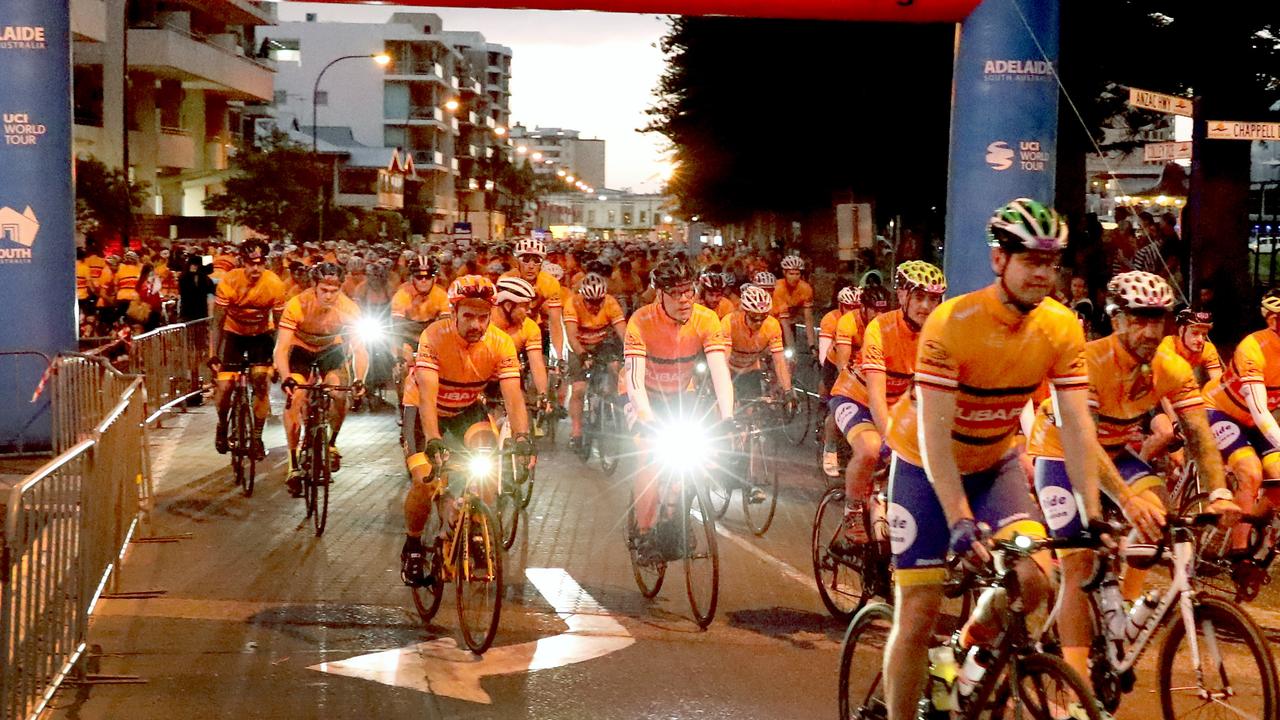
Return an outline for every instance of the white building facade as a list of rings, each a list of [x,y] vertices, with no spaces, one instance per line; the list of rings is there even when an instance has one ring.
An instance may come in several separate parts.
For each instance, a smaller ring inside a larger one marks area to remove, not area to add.
[[[555,174],[559,170],[564,170],[594,188],[604,188],[606,184],[606,140],[593,138],[583,138],[578,130],[549,127],[537,127],[530,129],[522,125],[511,127],[510,135],[520,157],[527,157],[536,173],[543,175]]]

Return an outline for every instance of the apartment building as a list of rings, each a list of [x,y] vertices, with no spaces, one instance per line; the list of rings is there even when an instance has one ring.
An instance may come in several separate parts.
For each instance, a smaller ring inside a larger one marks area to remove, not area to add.
[[[334,23],[309,20],[259,28],[258,40],[278,65],[273,103],[277,123],[303,142],[315,141],[319,152],[334,159],[336,203],[356,207],[386,207],[387,170],[399,168],[392,179],[403,187],[402,205],[417,233],[444,232],[454,222],[470,220],[468,213],[486,211],[485,193],[495,189],[483,162],[506,148],[512,51],[488,42],[477,32],[444,32],[439,16],[428,13],[396,13],[385,23]],[[383,66],[373,56],[385,53],[391,60]]]
[[[545,215],[538,219],[548,225],[566,224],[585,229],[588,237],[598,239],[621,239],[655,241],[671,239],[673,233],[683,226],[673,215],[673,203],[670,197],[659,194],[637,194],[599,188],[596,194],[570,193],[550,195],[542,200],[545,208],[564,208],[568,210],[567,216]]]
[[[270,62],[256,57],[253,28],[274,22],[273,4],[247,0],[96,0],[72,0],[73,25],[97,30],[75,31],[74,76],[75,149],[78,156],[92,156],[113,167],[127,165],[134,180],[146,183],[150,197],[135,228],[138,234],[196,236],[216,233],[216,219],[206,216],[202,201],[219,190],[226,175],[230,155],[239,139],[244,103],[271,101],[275,72]]]
[[[606,159],[606,143],[603,139],[583,138],[578,130],[552,127],[536,127],[532,130],[518,124],[511,128],[510,136],[517,149],[523,148],[519,156],[528,157],[536,173],[547,175],[552,174],[562,169],[574,175],[591,187],[603,189],[606,185],[605,169]]]

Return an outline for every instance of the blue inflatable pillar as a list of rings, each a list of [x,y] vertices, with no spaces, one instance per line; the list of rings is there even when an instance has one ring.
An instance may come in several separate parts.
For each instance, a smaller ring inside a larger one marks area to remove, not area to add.
[[[944,256],[944,265],[952,296],[988,285],[993,278],[985,236],[986,223],[996,208],[1016,197],[1028,197],[1049,203],[1053,202],[1056,154],[1058,87],[1055,75],[1059,43],[1059,0],[984,0],[960,26],[955,60]]]
[[[69,0],[0,0],[0,116],[0,315],[0,452],[49,449],[52,431],[47,395],[38,404],[30,401],[46,367],[39,355],[13,354],[34,351],[49,357],[76,347],[75,307],[74,198],[72,183],[72,152],[71,36]]]

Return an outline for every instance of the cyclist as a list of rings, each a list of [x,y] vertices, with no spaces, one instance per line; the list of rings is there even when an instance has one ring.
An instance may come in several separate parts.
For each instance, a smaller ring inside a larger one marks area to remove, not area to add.
[[[883,286],[875,285],[860,289],[857,295],[860,305],[858,311],[843,314],[837,323],[832,347],[834,371],[828,383],[828,396],[825,402],[830,405],[830,393],[840,373],[845,370],[851,374],[855,372],[858,366],[865,328],[877,316],[888,311],[890,294]],[[836,428],[834,416],[828,412],[826,424],[831,427],[824,443],[823,462],[824,474],[833,478],[839,476],[840,470],[835,436]]]
[[[437,281],[439,265],[434,258],[426,255],[417,255],[409,263],[410,279],[397,289],[391,300],[391,321],[396,324],[406,353],[411,354],[418,337],[428,324],[448,313],[450,309],[447,294]]]
[[[1207,310],[1187,308],[1179,312],[1176,317],[1177,334],[1165,337],[1160,346],[1161,351],[1167,349],[1175,352],[1189,363],[1199,377],[1201,386],[1221,375],[1223,370],[1220,356],[1216,346],[1207,338],[1214,322],[1212,313]]]
[[[547,367],[543,351],[542,334],[536,323],[528,317],[530,308],[536,297],[536,290],[522,278],[506,277],[498,280],[495,286],[494,306],[491,321],[498,329],[506,333],[512,340],[518,355],[522,355],[533,382],[534,396],[530,398],[532,406],[536,406],[546,397],[548,389],[548,378]]]
[[[948,549],[977,564],[988,558],[978,522],[990,524],[999,538],[1015,533],[1042,538],[1046,535],[1018,458],[1016,431],[1023,406],[1043,379],[1049,379],[1057,392],[1068,473],[1091,518],[1099,517],[1095,469],[1086,460],[1095,437],[1088,409],[1083,330],[1073,312],[1050,298],[1069,230],[1054,209],[1021,197],[998,209],[988,223],[990,262],[997,279],[989,287],[945,301],[928,317],[918,338],[914,395],[894,407],[887,441],[894,455],[891,465],[889,519],[896,572],[895,617],[884,659],[888,720],[914,719],[923,687],[928,652],[941,602]],[[1029,613],[1045,598],[1048,589],[1045,553],[1015,566]],[[960,639],[965,645],[998,618],[994,607],[1000,594],[985,594]]]
[[[789,309],[787,305],[776,300],[775,292],[778,278],[772,273],[767,271],[760,271],[752,274],[750,283],[768,292],[775,297],[771,314],[779,320],[784,332],[784,339],[789,348],[791,344],[787,320],[789,316]]]
[[[698,295],[696,302],[716,312],[717,316],[722,319],[735,310],[735,303],[724,295],[727,285],[724,273],[720,265],[714,264],[709,266],[700,273],[698,280]]]
[[[659,421],[692,418],[696,412],[696,400],[688,391],[695,372],[695,363],[700,352],[704,354],[715,393],[718,416],[727,422],[733,415],[733,388],[726,357],[728,343],[715,312],[695,303],[695,274],[683,257],[676,257],[656,263],[650,275],[655,301],[636,310],[627,324],[624,346],[624,380],[628,403],[625,410],[629,426],[634,433],[640,457],[647,457],[650,443],[644,430]],[[633,541],[640,556],[649,560],[672,556],[673,542],[659,542],[655,530],[658,512],[658,466],[649,461],[637,469],[633,485],[637,534]]]
[[[781,318],[788,348],[795,347],[794,325],[801,316],[804,320],[807,343],[810,354],[816,354],[815,331],[813,319],[813,308],[814,296],[812,286],[801,277],[805,264],[803,259],[795,255],[788,255],[782,259],[783,280],[773,289],[774,303],[788,309]]]
[[[353,301],[340,293],[344,271],[335,263],[321,262],[312,271],[314,285],[288,301],[281,316],[273,356],[275,371],[285,380],[282,386],[289,397],[283,420],[290,453],[290,462],[287,483],[291,494],[297,498],[301,495],[304,472],[298,465],[297,450],[301,426],[307,403],[307,392],[295,390],[294,385],[320,381],[326,384],[341,385],[348,381],[348,350],[354,355],[354,375],[358,396],[368,370],[368,354],[355,331],[361,313]],[[336,471],[340,466],[341,456],[335,444],[347,411],[347,400],[333,402],[330,417],[332,432],[330,450]],[[321,378],[308,378],[313,361],[318,365]]]
[[[496,433],[484,403],[485,387],[491,382],[498,383],[512,431],[517,456],[531,459],[533,452],[516,348],[510,337],[491,323],[496,288],[486,277],[471,275],[456,278],[447,292],[453,314],[431,324],[422,333],[417,351],[416,372],[419,391],[418,413],[425,439],[424,450],[407,459],[413,480],[404,505],[407,535],[401,552],[401,574],[404,584],[430,586],[436,579],[425,571],[424,552],[420,537],[429,519],[433,498],[438,489],[431,470],[446,461],[449,452],[463,449],[477,433]]]
[[[544,355],[550,357],[552,353],[560,360],[565,359],[561,285],[559,280],[551,275],[543,266],[546,250],[542,240],[535,238],[525,238],[517,242],[514,252],[518,266],[506,273],[502,277],[520,277],[533,286],[537,295],[530,309],[530,315],[544,333],[543,344]]]
[[[1089,381],[1089,402],[1097,424],[1097,438],[1105,458],[1098,458],[1102,488],[1146,540],[1157,538],[1165,513],[1167,496],[1162,479],[1127,446],[1132,436],[1140,431],[1149,413],[1167,401],[1176,412],[1202,477],[1213,490],[1209,511],[1231,514],[1237,510],[1225,485],[1222,463],[1209,428],[1201,394],[1189,363],[1159,342],[1174,304],[1174,293],[1166,281],[1154,274],[1133,270],[1113,277],[1108,285],[1108,309],[1114,330],[1112,335],[1087,343],[1084,352]],[[1057,537],[1075,537],[1086,527],[1067,472],[1051,399],[1042,402],[1028,440],[1028,453],[1035,457],[1035,483],[1038,499],[1051,532]],[[1092,554],[1068,551],[1062,553],[1064,597],[1059,622],[1065,660],[1083,677],[1088,677],[1088,656],[1093,637],[1089,600],[1082,586],[1094,571]],[[1123,595],[1130,600],[1137,599],[1146,573],[1131,567],[1124,577]]]
[[[573,353],[569,359],[567,378],[572,384],[572,392],[568,402],[571,425],[570,449],[575,450],[580,447],[582,440],[582,421],[588,368],[600,364],[606,365],[612,375],[617,373],[626,327],[626,320],[619,302],[608,291],[608,282],[603,274],[590,273],[585,276],[579,289],[571,295],[564,308],[566,336]]]
[[[273,272],[266,268],[268,245],[260,239],[248,239],[240,247],[242,266],[228,272],[216,287],[214,308],[210,326],[210,365],[217,369],[215,450],[222,455],[228,452],[227,421],[230,408],[230,389],[239,372],[251,372],[254,402],[254,425],[251,451],[257,461],[266,457],[261,432],[270,412],[269,379],[275,336],[275,320],[280,317],[286,303],[284,282]],[[250,367],[245,367],[245,353]]]
[[[1260,308],[1267,327],[1241,339],[1222,375],[1208,383],[1203,391],[1208,410],[1209,423],[1224,459],[1237,481],[1235,501],[1244,513],[1264,512],[1270,508],[1280,507],[1280,470],[1280,428],[1272,414],[1280,404],[1280,288],[1273,288],[1264,293]],[[1251,526],[1246,523],[1237,526],[1232,539],[1232,550],[1240,550],[1247,546]]]
[[[921,328],[941,301],[948,285],[941,269],[922,261],[909,261],[898,265],[895,280],[900,309],[876,316],[869,322],[864,333],[858,361],[842,370],[831,392],[830,413],[853,451],[845,471],[845,506],[841,538],[832,546],[835,552],[848,554],[855,545],[866,544],[868,537],[863,519],[865,504],[870,496],[870,480],[881,460],[883,439],[888,429],[890,408],[911,389]]]
[[[729,340],[730,346],[728,365],[733,378],[734,396],[737,401],[746,402],[760,398],[764,389],[760,357],[767,351],[770,356],[776,384],[769,390],[780,398],[786,398],[788,406],[793,407],[795,402],[789,368],[785,357],[782,328],[778,320],[770,315],[773,299],[768,292],[753,285],[744,285],[741,290],[739,308],[722,319],[722,327]],[[753,486],[746,489],[749,501],[755,503],[763,502],[766,498],[762,489]],[[739,473],[738,477],[745,477],[745,473]]]

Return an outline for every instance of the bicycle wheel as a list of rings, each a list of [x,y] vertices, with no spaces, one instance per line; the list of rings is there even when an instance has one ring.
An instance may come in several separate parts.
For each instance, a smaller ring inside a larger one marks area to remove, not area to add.
[[[1013,662],[1005,666],[989,704],[979,716],[1023,718],[1030,720],[1059,720],[1063,718],[1076,718],[1080,720],[1103,720],[1102,711],[1090,687],[1059,657],[1041,653],[1034,653],[1023,657],[1015,658]]]
[[[601,468],[606,476],[612,476],[619,464],[623,437],[623,428],[620,409],[612,402],[605,401],[600,404],[601,419],[601,427],[596,442],[596,447],[601,463]]]
[[[444,582],[437,571],[435,582],[429,587],[422,587],[414,586],[410,587],[415,608],[424,624],[430,624],[439,608],[442,600]],[[437,556],[433,553],[433,563]],[[435,552],[439,552],[438,546]]]
[[[770,454],[769,444],[763,431],[754,431],[748,437],[748,478],[751,485],[762,490],[766,497],[761,503],[751,503],[748,493],[744,492],[742,497],[743,509],[749,527],[756,536],[762,536],[768,531],[776,512],[780,483],[777,468]]]
[[[456,588],[459,624],[465,644],[473,653],[482,654],[490,647],[496,634],[501,610],[503,581],[502,570],[502,554],[499,549],[495,523],[490,509],[477,498],[472,497],[467,502],[465,519],[462,528],[464,534],[458,539]]]
[[[719,562],[713,518],[705,485],[690,480],[682,492],[681,516],[683,520],[682,551],[687,593],[694,618],[699,627],[705,629],[714,618],[718,596]]]
[[[809,436],[812,426],[812,398],[806,393],[802,391],[796,393],[797,408],[795,414],[785,420],[784,431],[787,438],[793,445],[801,446]]]
[[[874,603],[863,608],[850,623],[842,642],[840,668],[838,678],[838,694],[839,716],[842,720],[887,720],[882,673],[883,659],[893,621],[893,608],[886,603]]]
[[[501,535],[503,548],[510,549],[513,545],[516,537],[521,506],[520,490],[515,480],[515,473],[514,458],[510,458],[507,462],[500,463],[501,470],[500,489],[496,502],[497,510],[497,520]]]
[[[643,598],[652,599],[659,591],[665,578],[666,562],[661,560],[652,563],[642,562],[637,550],[635,538],[638,534],[635,512],[635,496],[633,490],[628,508],[628,530],[626,539],[629,557],[632,565],[634,578]]]
[[[582,433],[579,446],[575,453],[582,462],[589,462],[592,454],[592,446],[595,440],[599,418],[595,402],[596,398],[588,393],[584,403],[583,414]]]
[[[1267,641],[1256,623],[1237,605],[1225,599],[1201,594],[1194,609],[1197,644],[1200,656],[1199,668],[1193,663],[1186,637],[1186,628],[1180,618],[1175,616],[1164,639],[1159,658],[1160,697],[1164,719],[1221,717],[1242,720],[1260,720],[1278,717],[1276,669]]]
[[[244,462],[246,455],[241,445],[241,415],[239,405],[239,387],[233,386],[230,390],[231,396],[226,428],[230,459],[235,485],[243,488],[246,468]]]
[[[709,507],[715,519],[719,520],[724,517],[731,502],[734,489],[738,482],[725,470],[720,470],[707,479]]]
[[[839,536],[842,531],[845,492],[842,487],[828,489],[820,501],[814,518],[811,537],[811,555],[815,578],[821,600],[834,618],[847,622],[864,606],[871,596],[871,590],[864,585],[864,566],[867,555],[859,554],[849,557],[839,557],[832,552],[831,545]]]
[[[237,441],[240,467],[239,474],[243,481],[242,491],[245,497],[252,497],[256,476],[256,462],[253,445],[255,422],[248,397],[241,395],[239,404],[238,437]]]
[[[329,448],[329,434],[327,425],[317,429],[313,436],[313,443],[311,471],[307,484],[307,492],[311,497],[311,504],[314,509],[312,517],[316,537],[323,535],[326,526],[329,500],[329,489],[331,481],[331,466]]]
[[[310,518],[315,510],[315,497],[311,490],[310,480],[313,465],[312,450],[313,444],[311,437],[315,432],[310,429],[305,429],[302,437],[302,441],[298,451],[298,468],[304,472],[302,492],[305,510],[305,518]]]
[[[516,459],[512,456],[511,460],[513,469],[516,478],[523,477],[523,480],[516,483],[515,490],[520,509],[528,509],[531,500],[538,463],[534,462],[533,466],[522,472],[516,468],[514,463]]]

